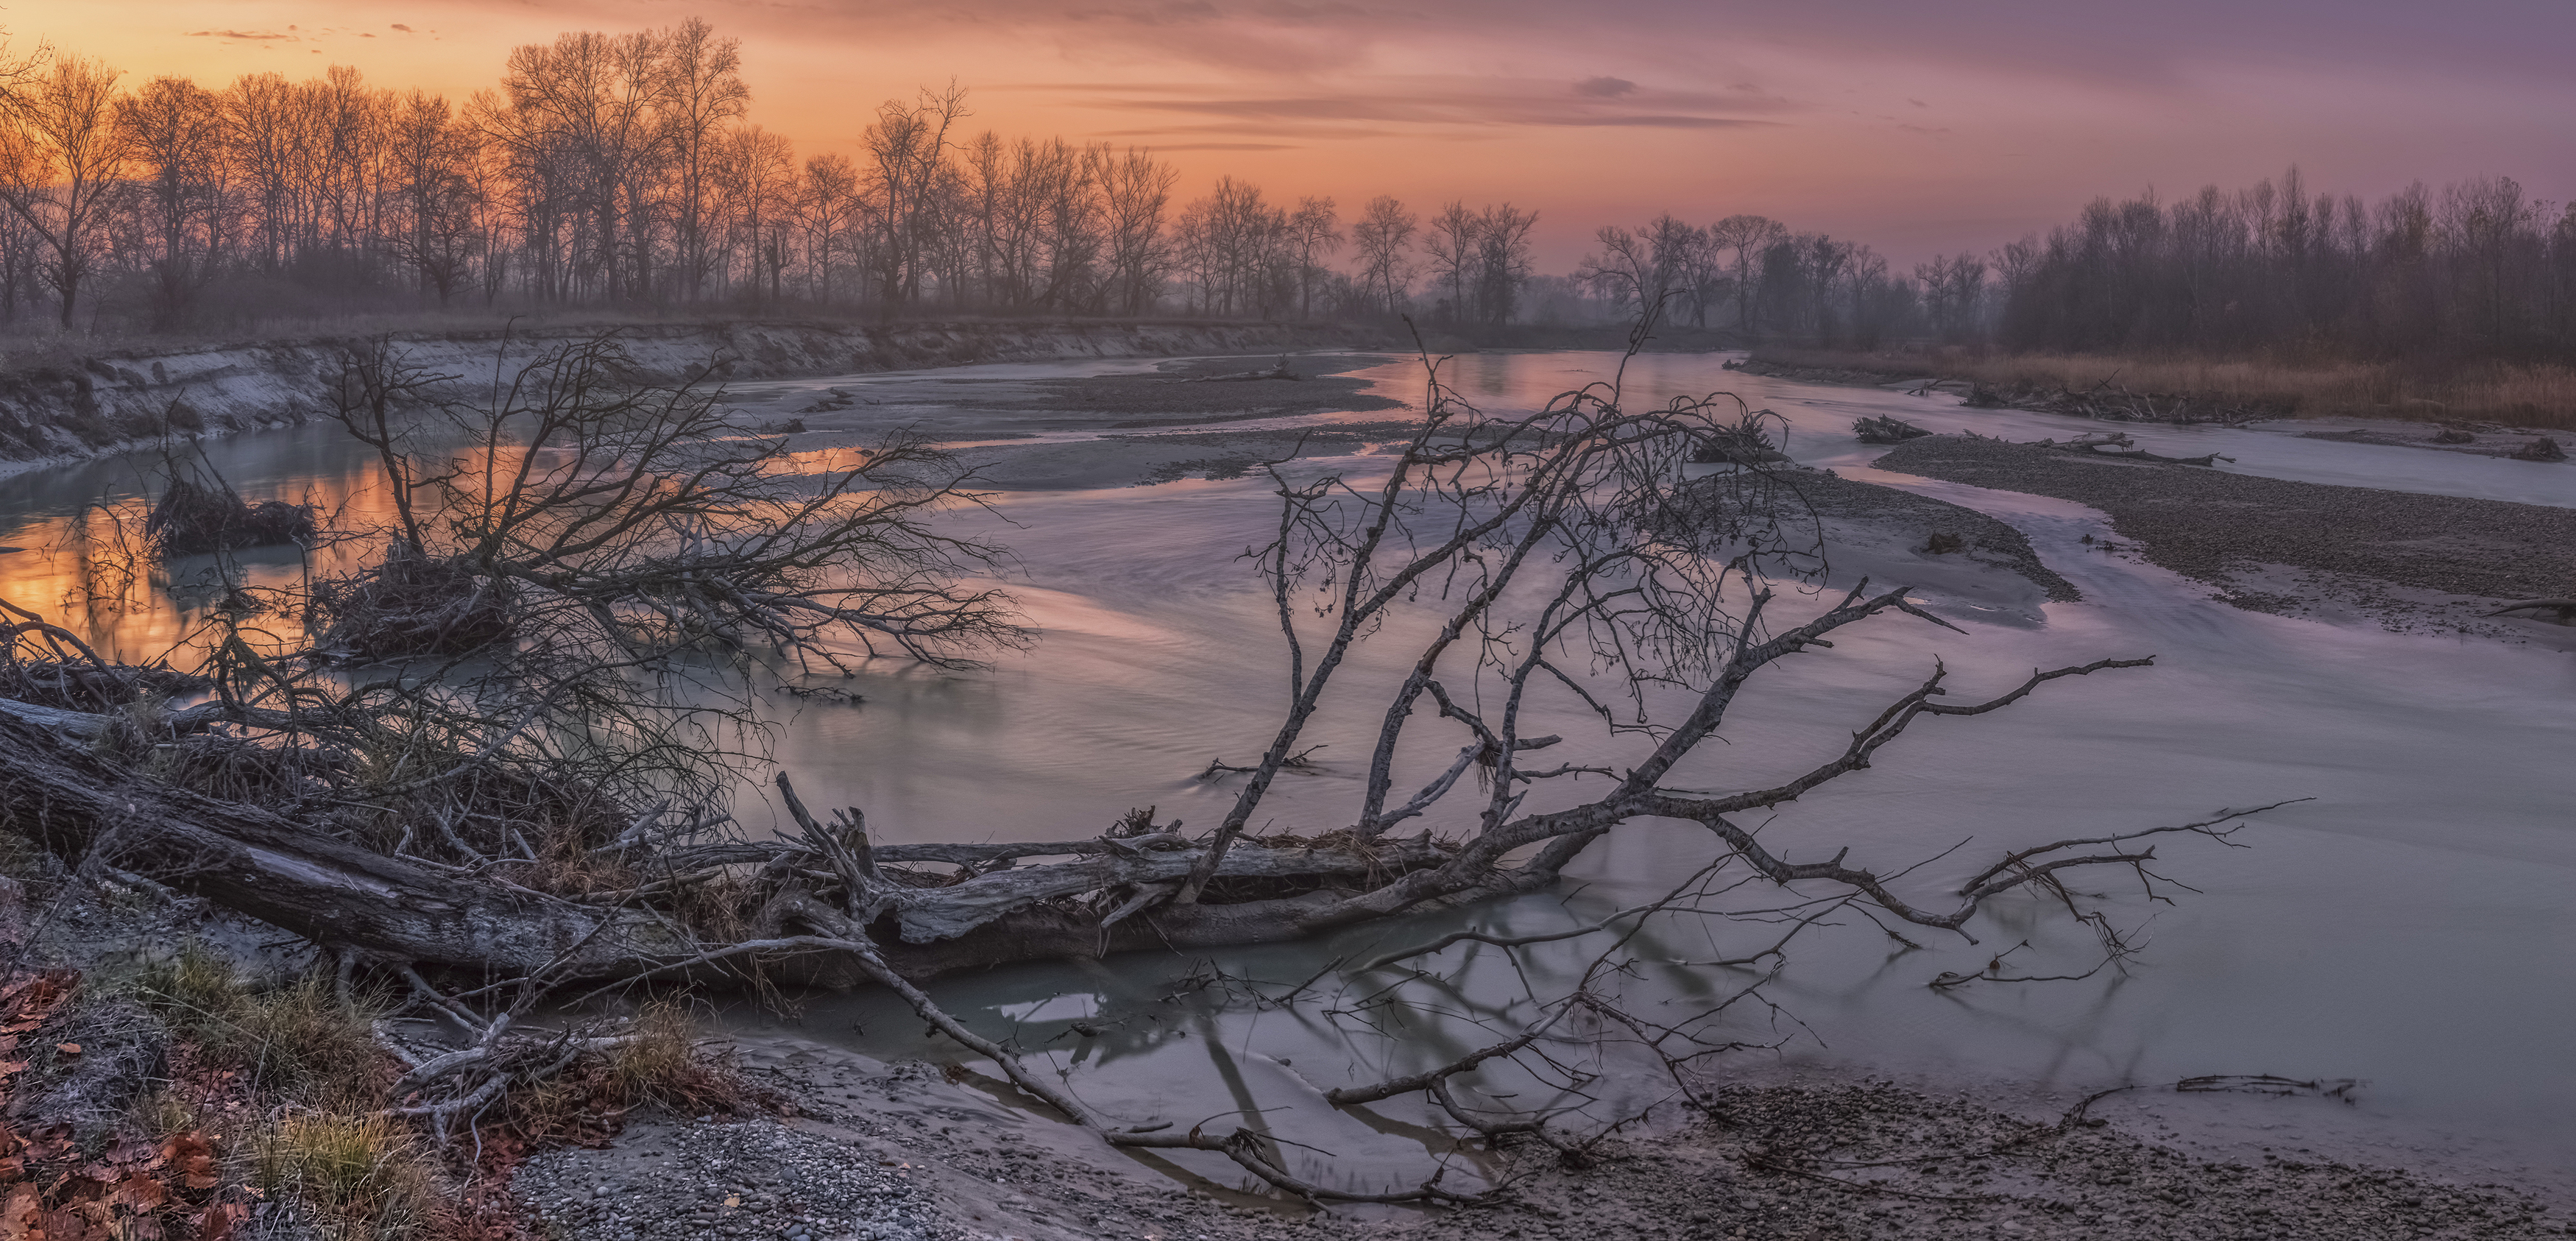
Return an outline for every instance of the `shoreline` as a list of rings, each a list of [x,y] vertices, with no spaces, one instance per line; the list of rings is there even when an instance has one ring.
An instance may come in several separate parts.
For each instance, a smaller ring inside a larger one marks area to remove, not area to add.
[[[1483,1158],[1502,1185],[1486,1203],[1428,1209],[1343,1204],[1320,1210],[1115,1151],[1078,1128],[1045,1118],[986,1079],[976,1062],[887,1064],[800,1037],[739,1035],[731,1047],[751,1078],[795,1100],[797,1116],[710,1124],[661,1117],[639,1122],[606,1147],[550,1149],[521,1170],[521,1195],[538,1227],[567,1241],[624,1241],[782,1235],[783,1201],[754,1213],[720,1204],[837,1159],[877,1172],[856,1211],[873,1221],[815,1241],[919,1238],[1037,1241],[1196,1237],[1210,1241],[1630,1237],[1663,1241],[2000,1236],[2128,1241],[2235,1241],[2257,1220],[2279,1241],[2563,1236],[2574,1230],[2564,1186],[2500,1184],[2376,1165],[2310,1137],[2300,1117],[2335,1101],[2150,1088],[2088,1099],[2008,1099],[2009,1089],[1946,1092],[1856,1069],[1709,1088],[1704,1101],[1597,1144],[1579,1168],[1532,1142]],[[2232,1119],[2266,1144],[2213,1155],[2189,1149]],[[739,1150],[774,1151],[778,1165],[752,1170],[723,1162]]]
[[[2576,1234],[2576,1184],[2516,1161],[2516,1151],[2448,1132],[2439,1122],[2375,1118],[2327,1092],[2339,1085],[2184,1092],[2164,1082],[2090,1095],[1977,1078],[1899,1079],[1867,1066],[1726,1060],[1692,1081],[1697,1101],[1664,1103],[1572,1164],[1532,1141],[1476,1155],[1456,1187],[1488,1200],[1447,1207],[1315,1206],[1269,1192],[1246,1192],[1230,1164],[1120,1151],[1013,1092],[971,1053],[888,1063],[815,1038],[803,1029],[790,1012],[699,1040],[772,1107],[724,1116],[673,1115],[650,1106],[605,1118],[606,1130],[529,1150],[509,1182],[508,1210],[526,1234],[556,1241],[1093,1241],[1101,1238],[1222,1241],[1447,1241],[1606,1237],[1661,1241],[1888,1241],[1969,1236],[2079,1241],[2419,1241],[2514,1241]],[[59,917],[35,922],[41,958],[116,977],[118,953],[148,930],[167,939],[202,908],[144,885],[107,900],[74,893]],[[259,927],[245,923],[224,936],[225,950],[273,977],[292,976],[302,960],[261,954]],[[301,1238],[292,1212],[253,1220],[243,1237]],[[24,908],[68,876],[40,867],[17,892]],[[1320,1151],[1321,1175],[1336,1183],[1373,1174]],[[1318,1064],[1316,1108],[1340,1071]]]

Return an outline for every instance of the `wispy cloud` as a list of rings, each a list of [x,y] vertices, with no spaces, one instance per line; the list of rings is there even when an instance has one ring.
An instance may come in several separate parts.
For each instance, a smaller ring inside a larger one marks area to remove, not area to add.
[[[1549,91],[1518,81],[1429,80],[1413,83],[1414,89],[1248,95],[1210,86],[1057,83],[1052,89],[1076,96],[1070,106],[1116,113],[1170,115],[1173,124],[1106,129],[1102,135],[1140,138],[1220,133],[1275,139],[1332,139],[1437,136],[1449,130],[1571,127],[1677,130],[1718,130],[1781,124],[1779,120],[1744,113],[1778,113],[1784,102],[1762,93],[1652,91],[1619,79],[1617,87]]]

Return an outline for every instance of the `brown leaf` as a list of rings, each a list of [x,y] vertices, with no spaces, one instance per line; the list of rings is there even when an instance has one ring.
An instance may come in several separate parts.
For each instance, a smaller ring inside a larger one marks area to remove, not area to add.
[[[161,1156],[158,1147],[147,1140],[129,1136],[118,1138],[111,1147],[106,1157],[109,1162],[135,1170],[147,1170],[160,1164]]]
[[[238,1225],[249,1213],[246,1204],[228,1202],[209,1206],[196,1217],[198,1241],[229,1241]]]
[[[187,1188],[200,1190],[213,1187],[220,1179],[216,1169],[213,1146],[202,1132],[191,1131],[172,1136],[162,1147],[162,1156],[168,1165],[181,1173],[183,1182]]]
[[[42,1217],[42,1236],[45,1241],[83,1241],[91,1235],[91,1230],[82,1212],[76,1206],[47,1212]]]
[[[109,1197],[110,1204],[134,1214],[147,1214],[160,1208],[168,1200],[168,1190],[157,1180],[150,1177],[137,1176],[126,1178],[115,1185]]]
[[[21,1184],[12,1190],[4,1202],[0,1202],[0,1241],[26,1241],[39,1234],[35,1231],[40,1215],[39,1200],[34,1186]]]

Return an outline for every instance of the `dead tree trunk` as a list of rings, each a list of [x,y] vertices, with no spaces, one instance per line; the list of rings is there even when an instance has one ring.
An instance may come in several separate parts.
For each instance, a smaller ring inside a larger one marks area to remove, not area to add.
[[[268,809],[211,798],[142,778],[34,722],[0,712],[0,828],[28,837],[69,862],[93,856],[106,865],[209,900],[321,943],[392,961],[554,981],[724,975],[758,963],[772,979],[830,986],[857,984],[867,976],[845,953],[793,950],[686,965],[731,945],[708,941],[672,914],[636,903],[570,899],[374,851]],[[1167,836],[1143,839],[877,847],[873,860],[890,868],[907,863],[981,864],[1030,857],[1066,857],[1059,864],[1002,870],[945,886],[904,888],[875,903],[869,923],[887,962],[911,979],[1014,961],[1085,957],[1158,946],[1204,947],[1277,941],[1307,933],[1312,916],[1386,877],[1444,864],[1451,853],[1423,838],[1352,850],[1237,846],[1217,869],[1219,879],[1324,885],[1298,896],[1171,909],[1105,926],[1103,913],[1065,907],[1063,897],[1173,884],[1188,875],[1207,850]],[[781,933],[780,916],[808,891],[800,873],[829,863],[795,841],[676,850],[663,863],[698,873],[753,864],[782,874],[784,897],[770,902],[754,939]]]

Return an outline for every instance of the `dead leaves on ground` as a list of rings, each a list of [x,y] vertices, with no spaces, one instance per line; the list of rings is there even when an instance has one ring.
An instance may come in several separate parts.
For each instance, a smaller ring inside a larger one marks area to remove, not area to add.
[[[182,1132],[158,1144],[129,1137],[117,1139],[102,1152],[80,1150],[65,1125],[25,1131],[0,1122],[0,1241],[99,1241],[157,1237],[165,1241],[227,1241],[250,1212],[246,1203],[224,1193],[215,1139],[201,1131]],[[80,975],[74,970],[49,970],[0,986],[0,1057],[15,1052],[21,1037],[42,1027],[77,991]],[[4,1103],[29,1061],[0,1058],[0,1103]],[[54,1050],[65,1057],[81,1054],[78,1044],[58,1043]]]

